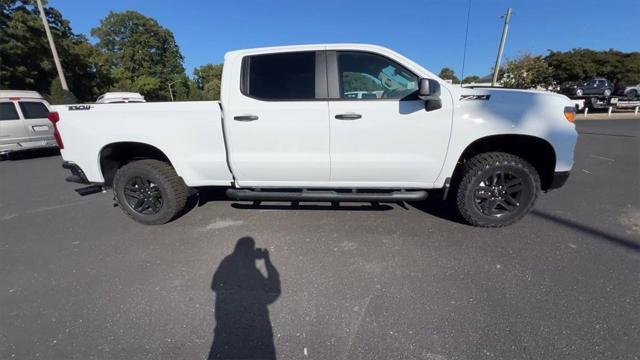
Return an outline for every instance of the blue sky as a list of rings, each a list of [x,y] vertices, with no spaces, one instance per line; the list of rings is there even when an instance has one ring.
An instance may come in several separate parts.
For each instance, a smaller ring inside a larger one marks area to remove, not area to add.
[[[383,1],[379,0],[270,0],[229,0],[225,1],[205,0],[176,1],[170,0],[49,0],[49,4],[59,9],[70,22],[74,31],[87,34],[111,11],[135,10],[158,20],[160,24],[172,30],[185,58],[185,67],[190,76],[194,67],[207,63],[221,63],[226,51],[253,47],[311,43],[344,42],[359,42],[379,44],[400,52],[436,73],[444,66],[452,67],[460,77],[462,66],[468,0]],[[601,50],[612,48],[623,51],[640,51],[640,0],[471,0],[471,13],[465,75],[487,75],[494,63],[502,27],[500,16],[511,6],[513,13],[505,53],[505,57],[514,57],[526,51],[536,54],[546,54],[548,49],[567,50],[580,47]]]

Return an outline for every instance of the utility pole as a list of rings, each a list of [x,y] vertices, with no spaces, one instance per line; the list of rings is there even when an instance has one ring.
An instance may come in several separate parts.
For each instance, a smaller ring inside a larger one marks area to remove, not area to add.
[[[173,92],[172,93],[172,88],[171,86],[177,82],[179,81],[177,80],[175,81],[174,81],[168,84],[169,89],[170,93],[170,97],[172,102],[174,101]]]
[[[60,80],[62,88],[65,92],[69,91],[68,87],[63,71],[54,42],[44,10],[41,0],[37,0],[37,3],[40,15],[44,25],[45,30],[48,40],[53,56],[54,60]]]
[[[494,69],[494,72],[492,82],[492,87],[496,86],[498,75],[501,63],[501,60],[503,53],[507,35],[509,22],[512,14],[512,9],[508,8],[506,15],[504,16],[505,20],[503,28],[501,41]]]

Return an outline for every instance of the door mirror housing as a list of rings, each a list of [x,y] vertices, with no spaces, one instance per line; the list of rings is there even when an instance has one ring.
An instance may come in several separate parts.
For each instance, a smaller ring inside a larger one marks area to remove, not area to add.
[[[437,100],[440,98],[441,90],[439,82],[433,79],[421,78],[419,82],[419,98],[423,100]]]

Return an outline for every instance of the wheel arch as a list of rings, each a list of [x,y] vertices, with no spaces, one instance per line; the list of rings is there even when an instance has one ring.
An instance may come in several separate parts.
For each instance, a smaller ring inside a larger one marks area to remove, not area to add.
[[[462,169],[465,162],[477,154],[498,151],[512,154],[520,157],[529,162],[536,170],[540,177],[542,190],[548,190],[553,180],[556,164],[556,153],[552,145],[546,140],[542,138],[530,135],[514,134],[499,134],[486,136],[475,140],[467,146],[458,158],[451,180],[452,184],[456,184],[462,176]]]
[[[175,168],[167,155],[160,149],[150,144],[138,142],[124,141],[126,142],[116,142],[110,143],[102,147],[99,152],[99,167],[104,179],[104,186],[112,186],[115,175],[118,169],[132,161],[144,159],[156,159],[167,163],[171,166]]]

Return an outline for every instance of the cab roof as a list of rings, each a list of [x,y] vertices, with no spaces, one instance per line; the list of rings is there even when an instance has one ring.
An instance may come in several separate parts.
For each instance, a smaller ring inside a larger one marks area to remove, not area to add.
[[[264,47],[247,49],[236,50],[228,52],[227,55],[246,54],[268,52],[277,52],[300,51],[336,50],[340,49],[361,50],[384,50],[389,51],[389,49],[377,45],[360,43],[331,43],[329,44],[312,44],[292,45],[268,47]]]

